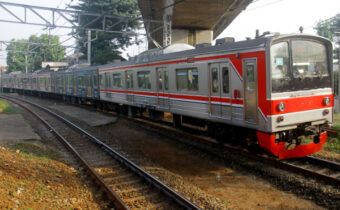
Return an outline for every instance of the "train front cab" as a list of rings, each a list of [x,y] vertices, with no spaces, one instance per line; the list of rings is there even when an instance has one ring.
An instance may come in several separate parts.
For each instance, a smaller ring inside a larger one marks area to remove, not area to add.
[[[303,157],[314,153],[321,150],[327,138],[327,133],[322,131],[322,126],[333,122],[333,105],[334,101],[333,94],[332,45],[329,40],[319,37],[304,35],[296,35],[294,36],[284,36],[277,39],[273,39],[268,45],[266,57],[267,62],[266,66],[267,72],[267,101],[260,107],[267,120],[267,132],[257,131],[256,134],[258,139],[259,145],[281,159]],[[307,144],[302,144],[301,139],[303,135],[307,135],[314,140]]]

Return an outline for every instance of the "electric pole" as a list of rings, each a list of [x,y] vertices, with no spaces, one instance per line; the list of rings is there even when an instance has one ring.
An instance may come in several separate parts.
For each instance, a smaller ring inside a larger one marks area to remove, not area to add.
[[[91,30],[88,30],[88,44],[87,42],[88,45],[87,47],[88,49],[87,55],[88,59],[88,64],[91,65]]]

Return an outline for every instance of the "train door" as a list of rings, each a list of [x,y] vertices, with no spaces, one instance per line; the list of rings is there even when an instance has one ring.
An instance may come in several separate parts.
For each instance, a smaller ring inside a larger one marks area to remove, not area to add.
[[[214,64],[210,64],[210,82],[211,80],[210,89],[210,113],[212,117],[227,119],[231,119],[231,109],[230,86],[230,74],[229,69],[230,71],[229,64],[227,63],[212,63]]]
[[[243,64],[244,86],[244,114],[245,120],[246,122],[256,124],[258,121],[258,102],[257,97],[258,99],[257,75],[256,60],[254,59],[245,59],[247,60],[243,60]]]
[[[168,70],[166,67],[156,68],[157,76],[157,85],[158,95],[157,93],[158,98],[157,99],[159,107],[163,109],[169,110],[170,108],[169,90],[168,77]]]

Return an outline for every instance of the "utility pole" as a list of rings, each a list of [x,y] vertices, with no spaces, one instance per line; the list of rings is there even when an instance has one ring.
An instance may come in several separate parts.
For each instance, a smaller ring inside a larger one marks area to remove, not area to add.
[[[28,57],[26,52],[25,54],[25,67],[26,75],[28,72]]]
[[[87,47],[88,49],[87,55],[88,59],[88,64],[91,65],[91,30],[88,30],[88,44],[87,42],[88,45]]]

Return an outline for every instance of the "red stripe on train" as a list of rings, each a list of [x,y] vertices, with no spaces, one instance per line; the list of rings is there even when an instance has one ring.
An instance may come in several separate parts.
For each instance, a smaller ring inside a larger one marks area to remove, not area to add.
[[[151,96],[157,96],[173,98],[178,99],[194,100],[198,101],[202,101],[206,102],[209,101],[209,98],[205,96],[184,95],[175,94],[157,93],[146,92],[136,91],[130,91],[118,90],[106,89],[102,89],[99,91],[105,92],[122,93],[133,94]],[[232,102],[234,104],[243,104],[243,100],[241,99],[233,99],[227,98],[211,97],[211,101],[215,102],[228,103]]]
[[[271,114],[273,115],[289,113],[311,110],[317,109],[328,108],[332,107],[334,103],[334,98],[332,94],[328,95],[322,95],[305,97],[289,98],[278,100],[274,100],[270,101],[272,109],[271,110]],[[282,102],[284,103],[286,107],[284,111],[280,112],[278,109],[278,105],[281,101]],[[331,101],[329,105],[324,105],[323,99],[327,97],[329,97]]]

